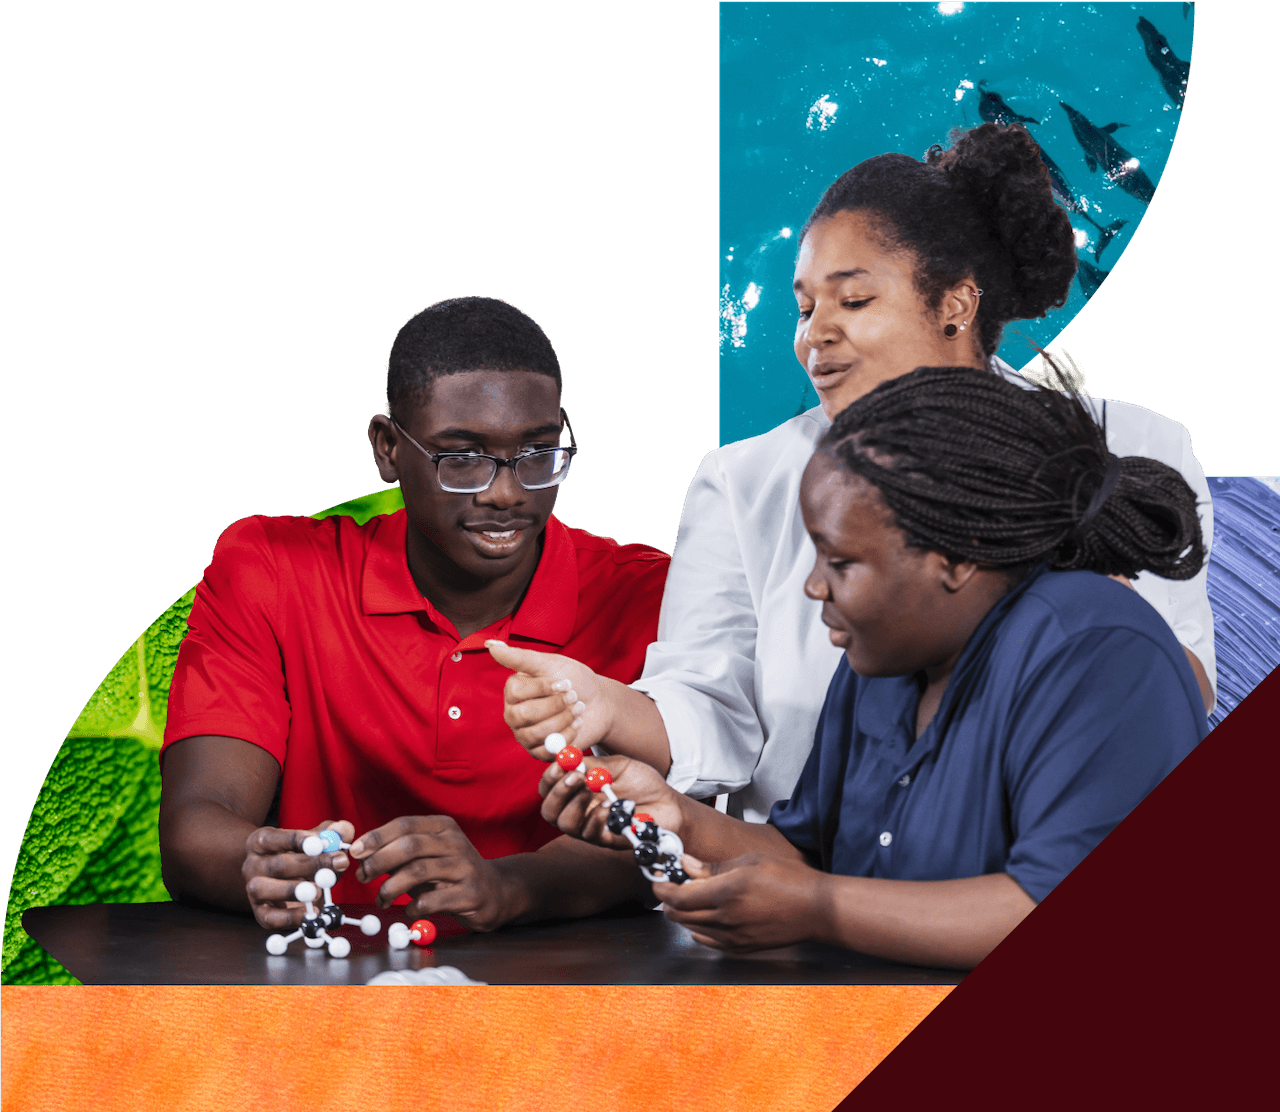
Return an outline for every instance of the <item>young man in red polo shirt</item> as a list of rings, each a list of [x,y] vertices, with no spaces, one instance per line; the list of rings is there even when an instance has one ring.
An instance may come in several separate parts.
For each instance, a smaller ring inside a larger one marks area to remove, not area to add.
[[[340,873],[335,900],[386,904],[408,897],[408,918],[447,911],[479,931],[519,919],[591,913],[649,890],[629,856],[564,838],[540,816],[542,763],[527,754],[503,721],[505,671],[483,647],[487,638],[571,656],[624,683],[638,678],[655,632],[668,559],[656,549],[612,542],[563,525],[550,514],[576,448],[560,399],[560,368],[552,347],[535,322],[500,300],[465,298],[436,304],[405,324],[392,348],[388,379],[389,417],[375,416],[368,430],[381,478],[400,483],[406,509],[359,525],[349,518],[249,518],[232,525],[220,538],[195,600],[172,685],[162,764],[160,836],[165,882],[174,898],[235,910],[252,909],[261,925],[280,930],[301,921],[292,888],[324,865]],[[308,858],[299,851],[307,831],[335,823],[352,850]]]

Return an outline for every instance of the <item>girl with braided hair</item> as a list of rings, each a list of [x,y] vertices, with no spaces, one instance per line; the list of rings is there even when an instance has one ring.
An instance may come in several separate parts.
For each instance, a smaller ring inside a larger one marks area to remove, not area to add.
[[[994,356],[1004,326],[1063,304],[1077,264],[1068,214],[1057,205],[1037,146],[1024,129],[988,124],[955,137],[949,150],[933,148],[922,162],[899,153],[877,156],[855,166],[828,188],[801,233],[794,283],[798,314],[794,348],[822,403],[763,435],[722,447],[706,456],[689,490],[664,596],[657,642],[649,647],[644,676],[629,688],[602,680],[571,660],[499,648],[494,655],[520,673],[507,682],[507,719],[521,743],[546,760],[542,739],[557,730],[580,747],[597,744],[654,765],[677,790],[702,798],[728,792],[729,813],[763,823],[775,802],[789,797],[811,748],[826,683],[839,657],[803,587],[814,556],[799,510],[800,475],[838,413],[877,386],[924,366],[971,368],[1029,390],[1032,385]],[[1209,490],[1184,428],[1136,405],[1086,402],[1096,418],[1105,417],[1107,446],[1113,456],[1157,459],[1180,473],[1196,494],[1205,550],[1212,538]],[[1189,579],[1169,580],[1146,570],[1132,579],[1134,589],[1170,626],[1198,677],[1205,707],[1212,704],[1213,626],[1203,568]],[[567,683],[574,702],[553,687]]]
[[[805,470],[801,488],[802,519],[817,551],[804,587],[845,658],[830,683],[813,747],[791,799],[774,805],[768,824],[745,823],[695,803],[641,761],[607,757],[615,789],[683,840],[690,883],[654,885],[670,917],[706,944],[737,952],[819,940],[902,961],[967,968],[977,963],[1204,737],[1207,728],[1196,678],[1173,633],[1146,601],[1112,578],[1148,571],[1183,582],[1198,573],[1205,558],[1193,491],[1173,467],[1143,457],[1117,457],[1079,398],[1047,389],[1028,391],[982,369],[926,367],[881,384],[839,414]],[[605,845],[625,845],[604,827],[604,810],[576,775],[553,767],[544,778],[544,814],[569,832]]]

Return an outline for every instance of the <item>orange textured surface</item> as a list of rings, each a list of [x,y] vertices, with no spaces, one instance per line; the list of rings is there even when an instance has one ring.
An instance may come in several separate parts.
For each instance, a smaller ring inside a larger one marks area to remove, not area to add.
[[[6,987],[0,993],[3,1028],[3,1102],[6,1110],[222,1109],[319,1107],[338,1112],[370,1108],[463,1112],[560,1108],[570,1100],[596,1106],[617,1096],[642,1100],[646,1112],[769,1108],[775,1112],[828,1112],[952,989],[932,986],[751,987],[284,988]]]

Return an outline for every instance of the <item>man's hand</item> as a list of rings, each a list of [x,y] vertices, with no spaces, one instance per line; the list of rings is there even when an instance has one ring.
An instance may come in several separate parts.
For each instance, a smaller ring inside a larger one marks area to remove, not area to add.
[[[707,865],[686,854],[682,863],[691,880],[683,884],[655,883],[652,891],[666,906],[667,918],[688,928],[699,944],[736,953],[779,947],[804,941],[814,936],[814,926],[826,914],[825,883],[831,877],[801,862],[754,852],[729,861]]]
[[[500,641],[492,640],[485,643],[494,659],[515,673],[506,680],[504,719],[520,743],[534,756],[543,761],[552,761],[554,756],[542,745],[549,734],[556,732],[583,750],[600,742],[609,731],[611,712],[607,692],[608,683],[583,664],[564,656],[511,647]]]
[[[390,874],[376,896],[379,907],[388,907],[404,892],[414,897],[405,909],[410,920],[438,913],[452,914],[473,931],[492,931],[510,919],[507,889],[500,871],[477,852],[453,818],[443,816],[401,817],[363,835],[352,844],[350,855],[358,861],[356,876],[362,883],[370,883],[383,874]]]
[[[539,790],[543,797],[542,816],[566,834],[611,849],[631,849],[631,844],[625,838],[609,831],[605,825],[608,815],[609,801],[603,793],[592,792],[585,784],[584,774],[589,767],[605,767],[613,777],[612,786],[618,797],[635,801],[637,811],[647,813],[661,826],[679,835],[682,829],[686,797],[670,788],[658,772],[644,763],[624,757],[586,758],[578,768],[567,774],[556,762],[545,772],[539,784]]]
[[[318,870],[327,867],[339,875],[350,865],[346,852],[328,853],[313,857],[302,852],[303,841],[310,835],[326,829],[336,829],[344,842],[349,842],[354,835],[352,824],[346,821],[329,820],[307,831],[263,827],[252,831],[246,842],[246,854],[242,869],[246,892],[255,917],[261,926],[278,930],[299,926],[305,909],[294,897],[294,890],[300,881],[310,881]]]

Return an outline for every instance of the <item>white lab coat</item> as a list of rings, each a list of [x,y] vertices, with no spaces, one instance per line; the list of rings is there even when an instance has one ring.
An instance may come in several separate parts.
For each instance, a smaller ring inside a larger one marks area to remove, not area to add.
[[[800,476],[829,422],[818,406],[762,435],[720,447],[704,459],[688,491],[662,605],[657,641],[649,647],[644,674],[633,686],[655,700],[668,733],[673,761],[667,780],[675,789],[700,797],[729,792],[729,813],[753,821],[765,821],[774,802],[790,797],[812,745],[816,724],[830,679],[843,654],[831,644],[817,604],[804,596],[803,585],[814,563],[814,548],[804,528],[799,506]],[[1092,402],[1097,416],[1105,403],[1108,445],[1117,456],[1146,455],[1178,469],[1196,494],[1207,553],[1212,537],[1212,508],[1208,486],[1184,427],[1134,404]],[[1191,580],[1171,581],[1143,572],[1133,584],[1202,663],[1212,685],[1216,683],[1212,614],[1207,600],[1207,566]],[[993,366],[1009,380],[1031,386],[998,359]]]

